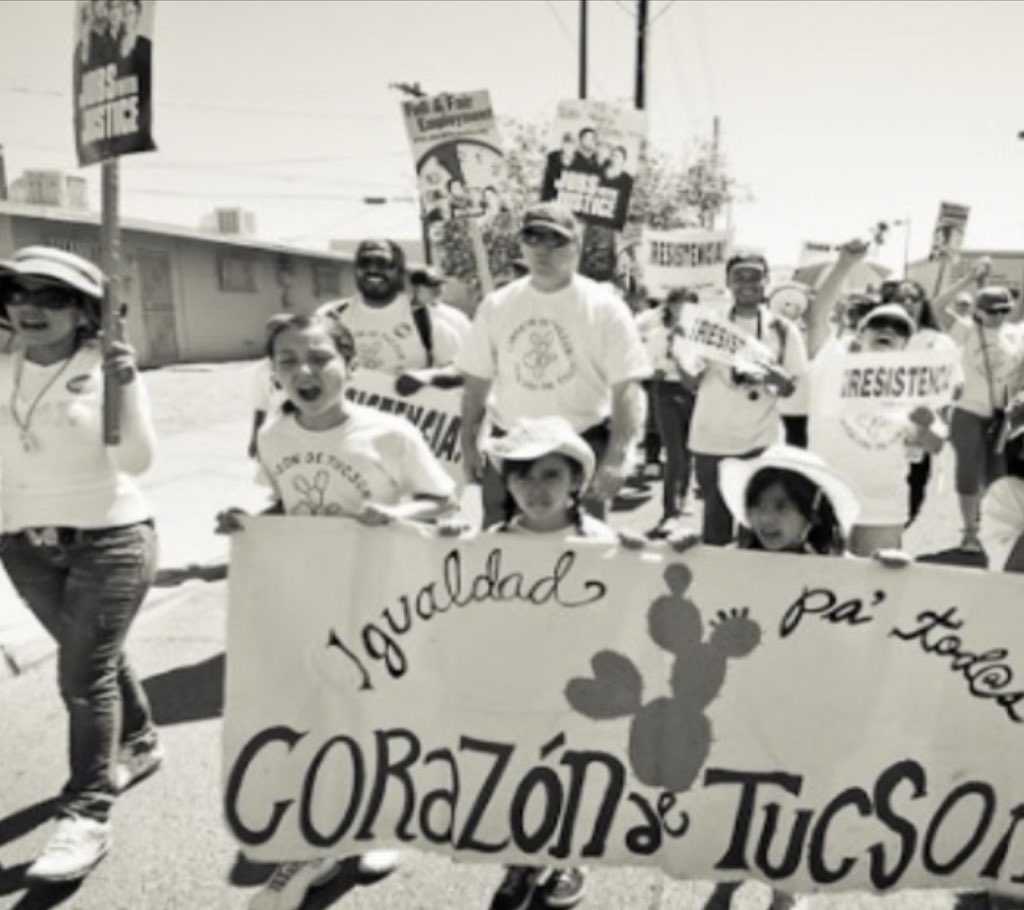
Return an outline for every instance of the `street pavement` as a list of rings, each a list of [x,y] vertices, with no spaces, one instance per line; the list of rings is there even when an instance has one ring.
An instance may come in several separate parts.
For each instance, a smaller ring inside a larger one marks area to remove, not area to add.
[[[74,910],[202,910],[242,908],[271,869],[242,860],[222,822],[220,808],[220,743],[223,688],[227,540],[213,534],[214,513],[229,504],[257,510],[265,500],[265,492],[254,483],[254,467],[242,454],[249,418],[241,418],[162,439],[160,460],[143,483],[156,512],[162,543],[161,574],[130,636],[129,651],[150,696],[168,753],[165,769],[121,798],[114,816],[115,847],[109,855],[80,886],[28,887],[23,873],[49,835],[53,802],[66,774],[66,721],[56,690],[52,649],[10,591],[0,591],[0,640],[7,658],[0,682],[0,910],[64,907]],[[336,905],[350,910],[486,908],[502,871],[495,865],[454,863],[446,857],[411,853],[398,872],[373,886],[358,885],[347,875],[314,893],[304,906],[309,910]],[[598,910],[697,910],[711,891],[711,883],[675,881],[654,870],[591,869],[584,906]],[[895,893],[883,899],[865,895],[813,896],[802,900],[800,910],[950,910],[955,900],[949,891]],[[639,531],[653,527],[659,515],[658,487],[634,482],[619,501],[613,522]],[[734,899],[734,910],[762,910],[770,893],[763,884],[747,883]],[[936,522],[928,522],[924,539],[935,533]]]

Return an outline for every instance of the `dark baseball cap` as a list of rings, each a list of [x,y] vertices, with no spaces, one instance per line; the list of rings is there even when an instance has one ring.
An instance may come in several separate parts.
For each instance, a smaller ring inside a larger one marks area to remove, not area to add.
[[[445,281],[445,277],[439,270],[432,266],[421,266],[413,269],[410,273],[409,279],[412,286],[442,287]]]
[[[576,219],[571,210],[562,204],[553,202],[542,202],[529,207],[524,214],[521,231],[525,231],[532,228],[537,228],[549,230],[569,239],[575,239],[578,234],[578,227]]]
[[[361,258],[381,256],[390,260],[396,265],[404,269],[405,263],[405,257],[402,249],[396,242],[385,239],[365,239],[358,244],[355,253],[355,259],[358,263]]]

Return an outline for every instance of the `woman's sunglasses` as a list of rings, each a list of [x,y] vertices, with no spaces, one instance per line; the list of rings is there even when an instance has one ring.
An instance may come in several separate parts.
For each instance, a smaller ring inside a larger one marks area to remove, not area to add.
[[[64,288],[51,286],[32,288],[19,287],[15,286],[12,290],[8,299],[8,305],[28,305],[47,310],[58,310],[78,306],[78,296]]]

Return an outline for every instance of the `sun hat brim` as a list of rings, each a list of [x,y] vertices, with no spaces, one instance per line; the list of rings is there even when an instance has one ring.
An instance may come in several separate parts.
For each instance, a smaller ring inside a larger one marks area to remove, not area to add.
[[[726,504],[736,521],[749,528],[750,524],[746,509],[746,492],[751,481],[760,471],[773,468],[801,475],[817,486],[830,501],[844,535],[848,536],[860,512],[860,503],[846,480],[817,456],[805,450],[789,446],[772,446],[756,458],[726,458],[719,465],[719,489]]]

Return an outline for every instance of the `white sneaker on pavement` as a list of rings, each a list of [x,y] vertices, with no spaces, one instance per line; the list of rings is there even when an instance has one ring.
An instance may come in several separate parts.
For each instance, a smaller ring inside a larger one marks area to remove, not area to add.
[[[328,857],[322,857],[309,861],[300,861],[283,863],[277,866],[268,881],[253,897],[249,904],[249,910],[299,910],[303,904],[310,889],[324,885],[341,871],[341,861]]]
[[[150,744],[127,744],[120,747],[112,772],[112,779],[115,792],[119,794],[153,774],[161,765],[165,757],[165,752],[162,743],[158,740]]]
[[[27,878],[47,882],[68,882],[83,878],[95,867],[108,851],[112,841],[109,824],[80,816],[59,818],[55,831],[39,856],[25,873]]]
[[[401,851],[382,849],[367,852],[358,856],[357,867],[359,875],[364,878],[378,879],[390,874],[398,868],[401,858]]]

